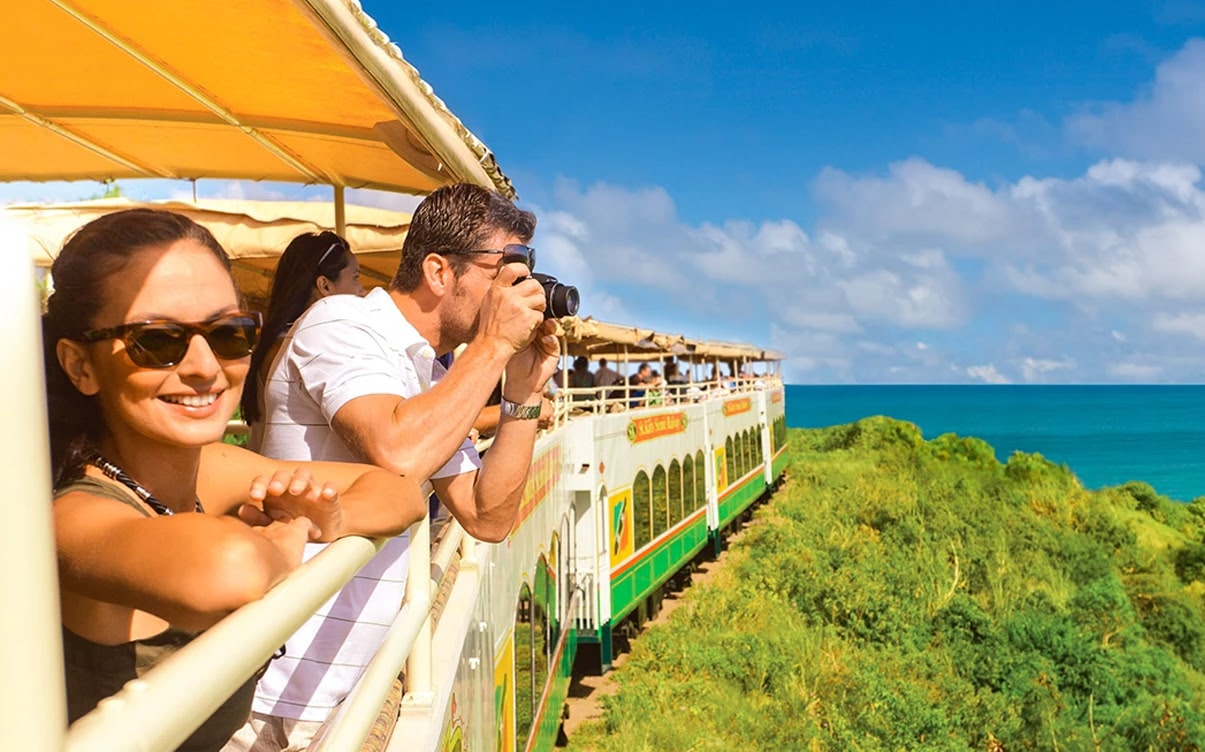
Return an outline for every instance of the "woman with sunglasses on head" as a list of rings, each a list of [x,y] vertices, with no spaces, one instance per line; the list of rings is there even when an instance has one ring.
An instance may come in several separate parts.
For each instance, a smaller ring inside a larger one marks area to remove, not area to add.
[[[365,291],[360,281],[360,264],[346,241],[333,231],[300,234],[291,241],[278,261],[274,275],[261,337],[252,355],[250,367],[254,377],[248,380],[241,400],[243,420],[252,428],[248,447],[257,451],[260,445],[263,409],[262,402],[263,386],[285,334],[297,318],[319,299],[336,294],[364,295]]]
[[[422,517],[425,501],[416,482],[368,466],[336,463],[281,463],[220,442],[235,409],[259,329],[259,315],[242,312],[226,254],[208,231],[180,214],[137,208],[111,214],[85,225],[70,238],[51,268],[55,286],[43,318],[55,501],[53,509],[58,560],[69,717],[73,721],[235,608],[258,598],[300,563],[306,541],[328,541],[345,534],[394,535]],[[218,750],[248,716],[253,683],[250,679],[181,746],[182,750]]]

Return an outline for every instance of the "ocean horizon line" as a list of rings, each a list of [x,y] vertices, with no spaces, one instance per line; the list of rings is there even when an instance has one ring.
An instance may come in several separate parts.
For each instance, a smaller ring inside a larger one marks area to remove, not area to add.
[[[787,423],[789,427],[818,428],[849,423],[878,414],[915,424],[927,441],[947,433],[981,439],[991,445],[999,461],[1004,462],[1015,452],[1038,453],[1050,461],[1068,466],[1088,489],[1136,481],[1148,483],[1159,493],[1184,502],[1205,494],[1205,385],[1123,384],[1078,385],[960,384],[831,385],[787,384]]]

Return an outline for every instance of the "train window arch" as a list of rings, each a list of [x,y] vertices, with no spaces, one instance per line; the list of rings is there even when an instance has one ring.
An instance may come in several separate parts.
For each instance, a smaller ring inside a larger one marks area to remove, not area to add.
[[[537,687],[541,685],[536,660],[538,639],[532,590],[525,581],[521,589],[515,616],[514,641],[515,669],[514,680],[516,735],[520,747],[525,747],[527,737],[531,731],[538,694]]]
[[[729,484],[739,477],[737,470],[733,436],[728,436],[725,442],[725,455],[726,461],[725,465]]]
[[[682,464],[682,482],[683,504],[684,513],[692,511],[696,508],[695,499],[695,467],[693,457],[688,453],[684,458]]]
[[[652,540],[651,485],[649,475],[642,469],[637,474],[632,490],[634,541],[634,549],[638,550]]]
[[[750,432],[746,429],[741,432],[743,465],[742,472],[742,476],[751,470],[753,465],[752,458],[752,449]]]
[[[764,423],[759,425],[758,434],[756,444],[756,450],[757,464],[762,466],[765,462],[764,449],[764,438],[766,431],[766,427]]]
[[[560,603],[562,602],[560,592],[560,575],[566,569],[558,569],[563,561],[560,550],[560,537],[555,531],[551,538],[548,557],[542,560],[543,566],[541,573],[544,579],[546,612],[548,620],[549,649],[559,636],[560,622]]]
[[[745,445],[745,436],[744,432],[739,432],[734,436],[736,455],[735,459],[736,471],[737,471],[736,478],[743,476],[747,469]]]
[[[694,508],[697,509],[702,508],[706,502],[706,468],[704,455],[701,450],[696,452],[694,465],[696,477],[695,485]]]
[[[670,464],[668,474],[669,518],[669,525],[675,525],[684,518],[684,506],[683,499],[684,495],[682,469],[679,460],[675,458]]]
[[[652,524],[654,538],[666,532],[668,528],[669,512],[667,481],[667,474],[663,465],[658,464],[652,477],[652,511],[653,515]]]

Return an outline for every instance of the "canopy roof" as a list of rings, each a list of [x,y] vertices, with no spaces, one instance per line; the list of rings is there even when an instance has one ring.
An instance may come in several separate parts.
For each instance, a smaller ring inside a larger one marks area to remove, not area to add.
[[[669,355],[688,362],[735,361],[768,362],[784,360],[784,354],[746,344],[691,339],[679,334],[658,333],[651,329],[603,322],[591,318],[581,319],[561,319],[562,334],[567,342],[569,355],[583,355],[593,359],[606,358],[613,361],[650,360]]]
[[[137,207],[168,209],[187,215],[210,230],[231,256],[240,289],[252,300],[266,299],[277,260],[292,238],[301,233],[334,229],[335,214],[333,204],[322,202],[292,202],[202,199],[194,203],[181,201],[139,202],[118,198],[71,203],[16,205],[0,208],[0,219],[26,239],[27,252],[37,266],[49,266],[69,235],[85,223],[110,212]],[[410,220],[410,214],[348,204],[345,208],[345,236],[358,257],[365,286],[383,285],[393,278]]]
[[[450,182],[471,181],[513,197],[513,188],[488,149],[444,105],[354,0],[257,0],[253,3],[192,0],[146,3],[123,0],[9,0],[0,35],[0,180],[59,180],[155,177],[183,179],[222,178],[283,181],[374,188],[423,194]]]

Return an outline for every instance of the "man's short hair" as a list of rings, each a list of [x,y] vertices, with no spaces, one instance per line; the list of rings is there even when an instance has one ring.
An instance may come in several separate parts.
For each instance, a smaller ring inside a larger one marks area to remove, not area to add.
[[[402,249],[399,265],[391,284],[392,289],[407,293],[417,288],[422,279],[422,262],[429,254],[453,251],[487,250],[484,246],[490,236],[501,230],[517,237],[523,243],[529,243],[537,224],[534,213],[519,209],[508,199],[483,187],[465,182],[439,188],[426,197],[415,210]],[[470,255],[456,254],[446,256],[456,276],[460,276],[472,260]]]

